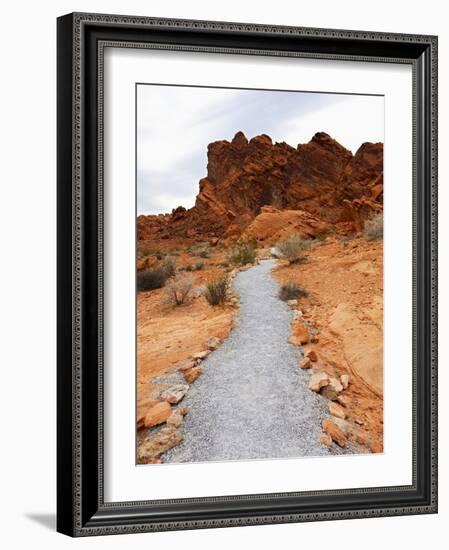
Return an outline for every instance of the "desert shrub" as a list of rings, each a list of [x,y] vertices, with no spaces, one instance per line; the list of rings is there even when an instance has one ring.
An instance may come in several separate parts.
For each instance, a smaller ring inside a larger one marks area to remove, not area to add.
[[[209,304],[213,306],[223,304],[226,299],[228,282],[226,278],[222,278],[209,282],[206,287],[204,295]]]
[[[226,260],[221,263],[220,264],[221,267],[228,268],[230,266],[230,262]]]
[[[203,261],[199,261],[194,264],[193,268],[195,271],[199,271],[203,269],[204,267],[204,263]]]
[[[151,249],[146,246],[141,246],[143,247],[138,248],[138,256],[140,257],[144,257],[149,255],[152,253]]]
[[[325,233],[320,233],[316,235],[315,240],[319,242],[323,242],[326,241],[327,237],[327,234]]]
[[[375,240],[383,238],[383,217],[382,213],[378,213],[371,218],[365,221],[364,228],[364,233],[368,240]]]
[[[162,268],[152,269],[143,271],[137,273],[137,287],[138,291],[147,291],[156,289],[161,288],[165,285],[166,279],[166,274]]]
[[[305,253],[310,247],[310,241],[302,238],[299,234],[293,234],[288,238],[284,240],[277,243],[276,248],[284,258],[288,260],[290,264],[299,263],[303,262],[306,256]]]
[[[179,306],[185,303],[189,295],[193,285],[193,280],[191,276],[187,275],[173,280],[167,284],[164,290],[164,303],[174,306]]]
[[[233,263],[239,265],[244,265],[254,263],[256,256],[256,245],[252,242],[243,242],[239,243],[232,249],[230,258]]]
[[[308,292],[302,287],[293,281],[289,281],[281,285],[278,295],[281,300],[286,301],[299,298],[308,296]]]
[[[199,242],[201,243],[196,243],[188,247],[187,250],[188,253],[198,257],[207,258],[209,257],[209,244],[206,242]]]
[[[165,273],[166,277],[171,277],[175,275],[176,273],[176,262],[174,258],[170,256],[166,256],[163,261],[161,267]]]
[[[186,271],[190,272],[194,270],[194,266],[192,264],[188,264],[185,268],[185,272]]]

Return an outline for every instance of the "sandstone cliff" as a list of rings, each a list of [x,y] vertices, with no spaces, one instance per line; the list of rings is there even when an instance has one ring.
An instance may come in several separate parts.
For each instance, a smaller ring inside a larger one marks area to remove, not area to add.
[[[138,217],[138,239],[167,239],[177,237],[191,238],[226,237],[240,236],[259,216],[281,210],[303,211],[295,216],[307,222],[303,232],[300,223],[297,229],[310,237],[331,230],[337,230],[344,233],[360,231],[364,221],[375,212],[382,210],[383,190],[383,144],[364,143],[354,155],[324,132],[316,133],[309,143],[299,145],[295,148],[285,143],[273,143],[269,136],[261,135],[248,140],[242,132],[238,132],[231,142],[224,140],[209,143],[207,176],[200,180],[195,206],[188,210],[182,207],[175,208],[171,214]]]

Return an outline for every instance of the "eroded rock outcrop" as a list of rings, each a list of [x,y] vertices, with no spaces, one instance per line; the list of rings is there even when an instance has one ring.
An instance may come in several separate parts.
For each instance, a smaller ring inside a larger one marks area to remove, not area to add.
[[[270,226],[270,212],[274,221],[280,212],[295,211],[291,221],[305,236],[314,237],[326,231],[337,223],[347,223],[349,229],[360,229],[360,224],[373,213],[382,209],[383,189],[383,144],[364,143],[354,155],[323,131],[315,134],[309,143],[299,145],[295,148],[285,143],[273,143],[270,137],[264,134],[248,140],[242,132],[237,132],[232,141],[222,140],[208,144],[207,176],[200,180],[195,206],[188,210],[180,206],[168,214],[137,217],[138,239],[166,239],[174,237],[196,238],[210,238],[238,236],[246,229],[257,237],[257,227],[251,231],[249,227],[260,216],[264,217],[259,226],[265,230]]]

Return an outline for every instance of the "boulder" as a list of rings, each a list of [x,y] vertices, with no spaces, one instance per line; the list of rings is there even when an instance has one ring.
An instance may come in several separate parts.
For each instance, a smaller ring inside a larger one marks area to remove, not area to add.
[[[212,351],[216,349],[220,346],[221,342],[221,340],[217,337],[213,337],[208,340],[207,341],[205,345],[208,350]]]
[[[360,430],[355,434],[355,438],[356,442],[362,445],[367,445],[368,441],[369,441],[369,437],[367,433]]]
[[[309,334],[307,326],[302,322],[294,322],[292,329],[292,335],[288,338],[288,342],[294,345],[299,346],[306,344],[309,340]]]
[[[340,376],[340,380],[342,385],[344,389],[347,389],[349,385],[350,378],[348,374],[343,374]]]
[[[327,386],[322,387],[320,391],[320,395],[321,395],[325,398],[331,401],[336,401],[338,396],[338,395],[335,391],[330,385],[325,385]]]
[[[351,423],[345,419],[341,419],[334,416],[333,421],[346,436],[353,435],[358,431],[358,428],[357,428]]]
[[[345,419],[346,417],[346,412],[344,408],[340,405],[332,401],[329,405],[329,411],[331,415],[341,419]]]
[[[342,392],[343,391],[343,387],[339,380],[337,378],[331,377],[329,381],[329,386],[338,394]]]
[[[312,391],[319,392],[321,388],[322,388],[328,385],[329,381],[329,377],[327,373],[323,372],[319,372],[312,374],[312,375],[309,382],[309,387]]]
[[[203,350],[205,351],[198,352],[192,355],[193,359],[198,360],[202,360],[206,358],[210,353],[210,350]]]
[[[302,369],[310,369],[312,365],[310,359],[307,357],[305,357],[300,361],[299,366]]]
[[[184,372],[188,371],[189,370],[195,366],[196,362],[195,360],[188,360],[180,365],[178,368],[179,371]]]
[[[295,299],[291,299],[286,302],[289,307],[293,308],[297,306],[298,305],[298,301]]]
[[[138,446],[137,451],[137,460],[139,464],[153,463],[157,463],[157,459],[161,456],[161,454],[167,451],[181,442],[183,438],[182,434],[172,426],[163,428],[155,434],[153,434],[144,439]]]
[[[304,353],[304,357],[308,358],[311,360],[309,361],[315,362],[319,359],[318,358],[316,351],[312,349],[307,349]]]
[[[176,428],[180,427],[183,421],[183,415],[177,410],[171,413],[166,422],[167,426],[171,426]]]
[[[383,446],[381,442],[374,440],[370,440],[368,443],[368,445],[372,453],[382,453],[383,451]]]
[[[177,384],[170,387],[163,391],[160,395],[161,400],[173,404],[175,404],[182,400],[188,391],[190,387],[186,384]]]
[[[167,402],[161,402],[156,405],[150,408],[147,412],[144,419],[144,426],[147,428],[152,427],[165,422],[170,415],[172,410],[171,405]]]
[[[191,383],[195,381],[204,371],[205,370],[201,367],[195,367],[184,373],[184,377],[187,383]]]
[[[347,395],[343,395],[341,394],[337,396],[337,400],[340,405],[347,407],[350,403],[350,399]]]
[[[329,435],[334,442],[342,448],[346,446],[347,439],[345,435],[341,429],[331,420],[325,419],[322,423],[322,427],[324,432]]]
[[[319,442],[327,447],[331,447],[333,441],[330,435],[326,433],[325,433],[321,435],[319,439]]]

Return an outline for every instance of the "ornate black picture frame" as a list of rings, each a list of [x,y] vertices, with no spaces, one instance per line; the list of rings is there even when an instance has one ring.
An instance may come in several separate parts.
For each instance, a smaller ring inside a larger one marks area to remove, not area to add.
[[[430,513],[437,512],[437,37],[430,36],[168,19],[76,13],[58,18],[58,425],[58,473],[57,530],[68,535],[79,536],[354,518]],[[103,229],[102,128],[103,48],[106,43],[124,47],[151,47],[236,54],[287,56],[411,64],[413,72],[413,396],[413,483],[409,486],[288,493],[196,498],[155,501],[148,495],[148,501],[105,503],[103,493],[103,361],[102,349]]]

